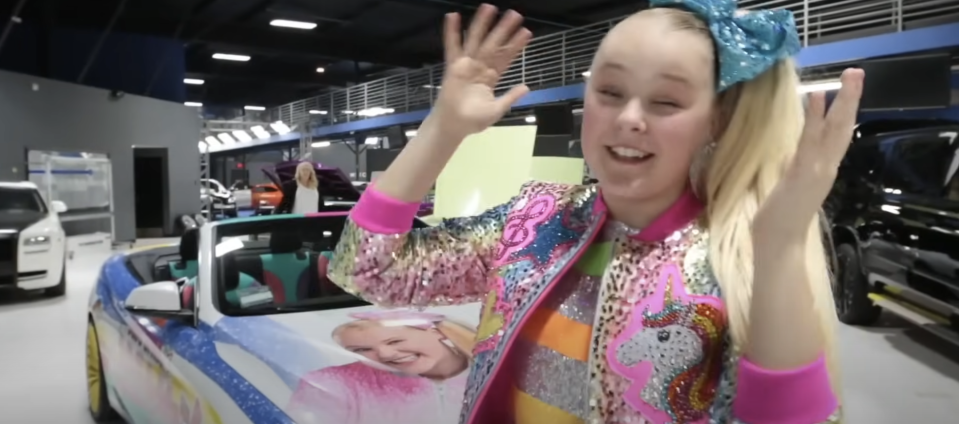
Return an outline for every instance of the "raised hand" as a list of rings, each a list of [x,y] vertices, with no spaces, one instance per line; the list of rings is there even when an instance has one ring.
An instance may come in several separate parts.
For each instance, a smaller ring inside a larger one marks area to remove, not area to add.
[[[524,85],[515,86],[497,99],[493,91],[500,78],[520,52],[526,47],[532,37],[532,33],[522,26],[523,17],[515,11],[509,11],[496,23],[498,12],[495,6],[484,4],[479,7],[463,41],[461,35],[461,16],[455,12],[445,16],[444,43],[446,62],[446,70],[437,102],[433,112],[442,121],[444,127],[453,128],[465,135],[481,132],[494,124],[507,113],[512,105],[530,90]]]
[[[753,225],[754,240],[758,234],[764,240],[793,240],[797,237],[803,237],[810,223],[822,206],[836,179],[838,168],[849,147],[853,136],[865,75],[861,69],[846,69],[841,76],[842,87],[827,113],[824,93],[814,93],[809,95],[802,137],[796,153],[783,178],[763,204],[754,218]]]

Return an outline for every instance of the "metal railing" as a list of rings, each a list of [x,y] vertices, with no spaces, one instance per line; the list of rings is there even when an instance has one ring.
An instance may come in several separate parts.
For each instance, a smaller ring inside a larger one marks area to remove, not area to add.
[[[923,21],[951,15],[959,16],[959,2],[951,0],[743,0],[738,3],[743,9],[788,9],[793,11],[804,46],[843,36],[850,37],[900,31],[923,25]],[[270,120],[321,126],[358,120],[389,113],[398,113],[427,109],[433,104],[443,73],[443,65],[439,64],[342,89],[337,89],[309,98],[276,107],[268,111]],[[579,28],[535,38],[523,53],[502,77],[498,88],[504,89],[519,83],[525,83],[533,89],[539,89],[580,83],[595,51],[606,32],[623,17]]]

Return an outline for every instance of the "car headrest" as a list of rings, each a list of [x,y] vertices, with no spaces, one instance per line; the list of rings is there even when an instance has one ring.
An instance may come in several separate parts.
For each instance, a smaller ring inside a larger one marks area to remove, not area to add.
[[[296,252],[302,248],[303,244],[298,234],[291,232],[277,232],[270,235],[270,249],[273,254],[291,253]]]
[[[179,247],[179,254],[182,261],[194,261],[198,260],[199,252],[199,233],[198,229],[194,227],[186,230],[181,237]]]

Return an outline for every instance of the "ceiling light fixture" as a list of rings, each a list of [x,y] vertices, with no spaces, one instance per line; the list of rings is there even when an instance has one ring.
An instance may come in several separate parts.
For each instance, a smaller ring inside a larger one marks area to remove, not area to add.
[[[325,73],[325,68],[323,67],[318,67],[316,70],[317,73]]]
[[[203,105],[203,103],[197,102],[184,102],[184,105],[190,107],[202,107]]]
[[[537,121],[535,116],[529,116],[525,117],[525,122],[530,123],[536,123],[536,121]]]
[[[245,131],[241,130],[237,130],[232,132],[233,136],[238,140],[241,142],[248,142],[252,141],[252,137]]]
[[[250,111],[264,111],[266,108],[262,106],[256,106],[248,105],[243,107],[245,108],[243,109]]]
[[[229,145],[233,144],[237,141],[228,133],[223,133],[217,134],[217,138],[225,144]]]
[[[842,83],[839,81],[823,81],[819,82],[814,82],[803,84],[799,87],[798,92],[801,94],[824,91],[829,91],[838,90],[842,87]]]
[[[281,121],[276,121],[278,122],[271,123],[270,126],[274,131],[281,135],[291,132],[291,129],[286,124]]]
[[[358,111],[357,115],[361,116],[372,117],[384,115],[394,113],[395,109],[391,108],[374,107]]]
[[[289,20],[281,19],[275,19],[270,22],[270,26],[289,28],[307,30],[311,30],[317,27],[317,23],[298,21]]]
[[[246,55],[230,54],[220,53],[216,53],[212,55],[213,60],[214,59],[232,61],[244,62],[248,61],[252,58]]]
[[[202,79],[190,78],[184,78],[183,82],[186,84],[193,85],[202,85],[206,82]]]
[[[328,112],[325,110],[309,110],[309,114],[318,115],[326,115]]]
[[[320,148],[327,147],[331,145],[331,141],[318,141],[320,142],[315,142],[310,145],[314,148]]]
[[[250,128],[250,131],[259,139],[267,139],[271,137],[271,134],[262,126],[257,125]]]
[[[218,146],[221,144],[219,140],[216,137],[212,136],[208,136],[204,139],[206,143],[206,144],[210,146]]]
[[[582,73],[582,75],[583,77],[588,78],[591,76],[591,71],[586,71]]]

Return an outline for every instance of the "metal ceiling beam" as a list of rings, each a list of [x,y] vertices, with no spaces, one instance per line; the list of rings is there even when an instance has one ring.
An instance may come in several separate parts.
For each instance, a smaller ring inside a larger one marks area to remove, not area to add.
[[[316,73],[315,69],[309,68],[295,69],[289,66],[274,64],[258,64],[253,62],[241,63],[226,63],[206,58],[190,58],[187,63],[187,75],[203,79],[209,83],[219,81],[238,81],[255,82],[274,85],[315,87],[326,86],[342,86],[359,81],[360,77],[350,75],[346,76],[334,72],[322,73]]]
[[[89,55],[85,64],[77,78],[76,82],[82,84],[84,81],[86,76],[93,65],[95,63],[103,44],[108,36],[114,28],[117,21],[122,14],[126,6],[127,0],[119,0],[114,10],[106,27],[102,30],[101,34]]]
[[[305,54],[341,60],[349,60],[405,67],[419,67],[436,61],[440,55],[412,55],[387,49],[387,40],[346,39],[342,37],[318,36],[296,31],[273,28],[258,29],[247,26],[230,26],[229,30],[226,26],[220,30],[202,37],[197,41],[229,45],[237,47],[240,54],[244,46],[254,50],[271,51],[274,55],[293,56],[301,56]]]
[[[512,7],[508,4],[512,1],[505,1],[449,0],[384,0],[386,1],[398,4],[405,4],[414,6],[431,8],[443,13],[456,12],[467,12],[471,13],[477,9],[483,3],[489,2],[494,4],[498,3],[503,4],[503,8]],[[527,22],[563,29],[571,29],[587,25],[591,22],[569,16],[553,14],[546,14],[537,12],[529,14],[524,13],[524,17]],[[522,7],[515,7],[522,13]]]

